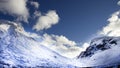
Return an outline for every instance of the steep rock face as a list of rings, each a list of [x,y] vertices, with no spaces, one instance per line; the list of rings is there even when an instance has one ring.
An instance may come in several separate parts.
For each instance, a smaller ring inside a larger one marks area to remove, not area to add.
[[[44,67],[74,67],[71,65],[66,63],[70,61],[66,58],[60,55],[46,47],[40,44],[39,41],[36,40],[35,37],[33,37],[26,33],[22,27],[14,23],[6,22],[8,23],[3,22],[5,23],[0,23],[0,68],[3,67],[7,68],[8,66],[8,68],[17,67],[17,68],[22,67],[22,68],[29,67],[37,67],[35,68]],[[42,38],[38,38],[41,39],[42,41]]]
[[[97,38],[91,41],[90,46],[86,49],[87,50],[83,52],[77,57],[79,58],[90,57],[96,53],[99,52],[104,51],[113,47],[113,46],[120,46],[119,44],[120,38],[120,37],[100,37],[102,38]],[[118,44],[119,45],[117,45],[117,44]]]
[[[119,67],[120,63],[120,37],[99,37],[101,38],[97,38],[91,41],[90,46],[85,50],[87,51],[82,52],[78,57],[78,59],[83,60],[87,65],[88,66],[95,68],[99,67],[97,68],[112,67]]]

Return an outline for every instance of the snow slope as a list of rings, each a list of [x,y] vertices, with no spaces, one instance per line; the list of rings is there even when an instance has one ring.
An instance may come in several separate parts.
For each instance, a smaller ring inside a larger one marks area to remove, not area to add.
[[[67,59],[67,58],[60,55],[46,47],[39,43],[41,42],[38,41],[43,39],[41,37],[36,35],[37,34],[32,34],[25,32],[23,28],[19,25],[15,23],[6,21],[2,21],[0,24],[0,67],[10,68],[15,67],[23,67],[21,68],[28,67],[64,67],[68,68],[66,67],[71,67],[71,68],[75,66],[70,65],[71,60]],[[37,40],[38,38],[39,40]]]

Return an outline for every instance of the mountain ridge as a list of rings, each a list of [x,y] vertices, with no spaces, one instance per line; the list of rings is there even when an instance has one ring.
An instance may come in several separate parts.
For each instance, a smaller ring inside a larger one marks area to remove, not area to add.
[[[49,67],[56,68],[79,68],[90,67],[95,68],[112,67],[119,67],[120,65],[120,49],[119,51],[120,45],[120,37],[106,37],[108,36],[96,38],[92,40],[89,47],[76,58],[72,59],[70,59],[66,57],[62,56],[54,51],[48,48],[42,44],[41,45],[40,40],[42,41],[43,38],[42,37],[38,35],[33,33],[29,33],[25,31],[23,27],[19,24],[14,23],[14,22],[7,21],[6,20],[4,24],[2,20],[2,23],[0,23],[0,67],[11,68],[15,67],[18,68],[27,68],[31,67],[40,68],[40,67],[44,68]],[[116,58],[118,59],[115,59]]]
[[[69,60],[66,58],[62,56],[48,48],[39,43],[38,41],[34,40],[34,37],[29,36],[31,35],[27,35],[24,33],[24,29],[21,29],[21,25],[20,28],[18,26],[8,22],[9,23],[1,23],[0,26],[0,35],[1,33],[0,38],[0,67],[4,66],[13,67],[37,67],[35,66],[42,67],[40,66],[45,67],[63,67],[61,66],[65,67],[69,66],[72,67],[74,67],[67,62],[71,60]],[[7,26],[10,25],[9,27]],[[8,29],[5,28],[7,27]],[[63,60],[65,61],[62,61]],[[3,64],[5,65],[2,65]]]

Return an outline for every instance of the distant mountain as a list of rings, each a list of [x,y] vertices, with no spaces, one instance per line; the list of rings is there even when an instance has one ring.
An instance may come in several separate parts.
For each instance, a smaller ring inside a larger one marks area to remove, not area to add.
[[[99,68],[108,67],[118,67],[116,68],[120,67],[120,37],[99,37],[101,38],[97,38],[91,41],[90,46],[85,50],[87,51],[83,51],[78,57],[78,59],[82,59],[80,60],[84,59],[88,59],[87,60],[86,64],[88,61],[88,66],[99,67]]]
[[[30,67],[39,68],[44,68],[49,67],[54,68],[61,67],[66,68],[71,67],[69,68],[75,67],[67,63],[70,62],[71,62],[71,61],[67,59],[67,58],[60,55],[46,47],[41,44],[40,43],[37,39],[37,36],[32,37],[32,34],[30,34],[24,31],[24,29],[19,25],[15,23],[7,21],[0,21],[0,68],[26,68]],[[41,39],[42,41],[42,38],[38,38]]]

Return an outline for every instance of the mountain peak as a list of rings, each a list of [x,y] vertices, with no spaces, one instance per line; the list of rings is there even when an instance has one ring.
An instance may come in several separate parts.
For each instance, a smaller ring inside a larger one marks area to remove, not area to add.
[[[17,33],[28,37],[36,38],[40,38],[40,36],[35,33],[27,32],[26,32],[20,23],[13,22],[9,21],[0,20],[0,31],[3,32],[13,32],[11,34]]]
[[[91,41],[90,46],[85,50],[87,51],[82,52],[79,56],[78,58],[82,57],[80,58],[86,57],[90,57],[95,54],[95,53],[99,51],[103,51],[109,49],[113,46],[117,45],[117,43],[120,39],[119,37],[99,37],[101,38],[96,38]]]
[[[95,68],[98,67],[100,68],[113,66],[114,67],[120,64],[120,57],[119,59],[120,55],[120,37],[99,37],[101,38],[96,38],[91,41],[90,46],[85,50],[87,51],[83,51],[78,57],[79,60],[83,60],[83,61],[87,63],[85,64],[89,64],[86,66],[93,67],[94,68],[95,66]]]

